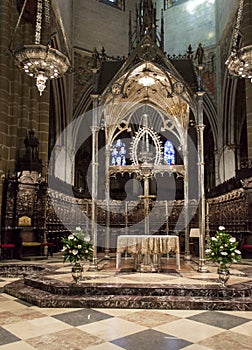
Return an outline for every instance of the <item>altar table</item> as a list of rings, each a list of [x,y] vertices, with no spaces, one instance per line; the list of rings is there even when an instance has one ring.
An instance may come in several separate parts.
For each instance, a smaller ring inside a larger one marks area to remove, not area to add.
[[[124,252],[135,255],[148,256],[158,257],[160,258],[162,254],[168,254],[172,252],[176,253],[176,264],[179,270],[180,268],[180,250],[179,237],[174,235],[120,235],[117,239],[116,264],[116,268],[118,268],[121,260],[121,254]]]

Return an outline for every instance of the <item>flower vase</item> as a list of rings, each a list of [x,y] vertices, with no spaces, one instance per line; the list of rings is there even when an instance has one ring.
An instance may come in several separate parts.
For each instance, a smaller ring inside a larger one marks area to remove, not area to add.
[[[74,282],[74,283],[78,284],[82,277],[83,267],[79,264],[81,263],[76,262],[72,267],[72,270],[71,271]]]
[[[217,272],[219,275],[219,280],[222,288],[225,288],[226,287],[226,283],[228,280],[230,276],[230,273],[228,267],[225,265],[220,265],[217,271]]]

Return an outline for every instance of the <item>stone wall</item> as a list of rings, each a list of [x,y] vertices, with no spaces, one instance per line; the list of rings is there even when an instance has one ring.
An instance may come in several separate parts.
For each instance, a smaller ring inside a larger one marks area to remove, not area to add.
[[[238,0],[217,0],[216,3],[216,41],[219,42],[224,34],[225,35],[227,29],[230,25],[231,23],[230,22],[234,15],[238,7]]]
[[[1,178],[14,173],[17,159],[25,155],[25,149],[24,140],[27,135],[29,130],[33,129],[39,141],[39,156],[45,164],[48,159],[48,136],[49,114],[49,83],[42,97],[40,97],[36,87],[34,78],[29,77],[15,66],[13,58],[9,49],[10,44],[12,41],[12,49],[22,46],[23,42],[34,41],[34,29],[31,24],[22,19],[15,36],[12,35],[17,22],[19,14],[17,10],[17,5],[16,0],[0,1],[0,20],[1,24],[0,37],[0,137],[0,147],[1,151],[0,168],[0,176]],[[2,203],[2,181],[0,181],[0,210]]]
[[[215,6],[213,0],[207,0],[203,1],[198,4],[193,0],[190,0],[173,5],[164,11],[165,37],[165,51],[170,54],[185,54],[190,43],[195,53],[195,51],[200,41],[205,48],[214,45],[216,41],[215,26]],[[157,17],[160,18],[160,12],[164,2],[161,1],[157,3],[158,10],[157,11]]]
[[[69,1],[63,0],[53,0],[56,2],[59,9],[60,15],[62,22],[63,27],[64,25],[64,29],[68,39],[71,40],[72,40],[73,32],[73,8],[75,0],[67,0]]]
[[[104,46],[108,55],[123,55],[127,56],[128,52],[128,32],[129,10],[135,11],[135,1],[131,0],[127,0],[125,11],[118,9],[98,1],[82,0],[74,0],[74,7],[73,23],[74,27],[74,35],[73,46],[92,51],[95,46],[100,52],[103,45]]]

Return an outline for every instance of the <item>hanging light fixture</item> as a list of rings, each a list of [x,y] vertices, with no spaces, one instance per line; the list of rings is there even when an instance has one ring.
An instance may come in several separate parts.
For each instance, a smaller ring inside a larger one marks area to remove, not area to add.
[[[148,87],[153,85],[155,84],[155,80],[153,76],[153,72],[147,67],[147,62],[146,65],[143,69],[141,73],[141,75],[138,79],[138,83],[144,86],[144,87]]]
[[[151,86],[155,84],[155,79],[152,77],[148,75],[145,75],[143,76],[138,79],[138,83],[146,87],[147,87]]]
[[[238,38],[240,27],[243,11],[244,0],[240,0],[239,5],[236,22],[233,33],[233,37],[231,53],[226,62],[228,69],[230,74],[238,77],[250,79],[252,83],[252,45],[246,46],[238,49]]]
[[[70,67],[70,62],[67,56],[66,56],[61,52],[51,47],[49,43],[46,45],[41,44],[41,40],[43,25],[49,28],[50,14],[50,0],[37,0],[36,20],[35,39],[35,44],[25,45],[21,48],[12,50],[11,45],[10,46],[10,50],[17,66],[25,71],[25,73],[36,79],[36,85],[41,96],[46,86],[47,79],[54,79],[62,76]],[[16,32],[27,3],[27,0],[25,0],[23,4],[17,24],[14,33]]]

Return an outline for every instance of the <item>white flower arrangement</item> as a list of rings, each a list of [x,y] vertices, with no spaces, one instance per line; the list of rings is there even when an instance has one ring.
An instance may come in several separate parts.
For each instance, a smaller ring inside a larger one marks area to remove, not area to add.
[[[67,238],[62,238],[63,246],[62,253],[63,251],[63,262],[70,261],[68,262],[75,263],[81,260],[91,260],[93,256],[93,249],[91,241],[90,243],[90,239],[89,235],[84,235],[82,230],[81,227],[76,227],[75,232],[70,234]]]
[[[211,237],[208,241],[207,248],[205,251],[206,257],[209,260],[213,262],[218,263],[223,266],[228,265],[239,262],[241,259],[241,252],[237,248],[239,242],[237,242],[236,238],[225,232],[225,226],[220,226],[217,231],[215,236]]]

